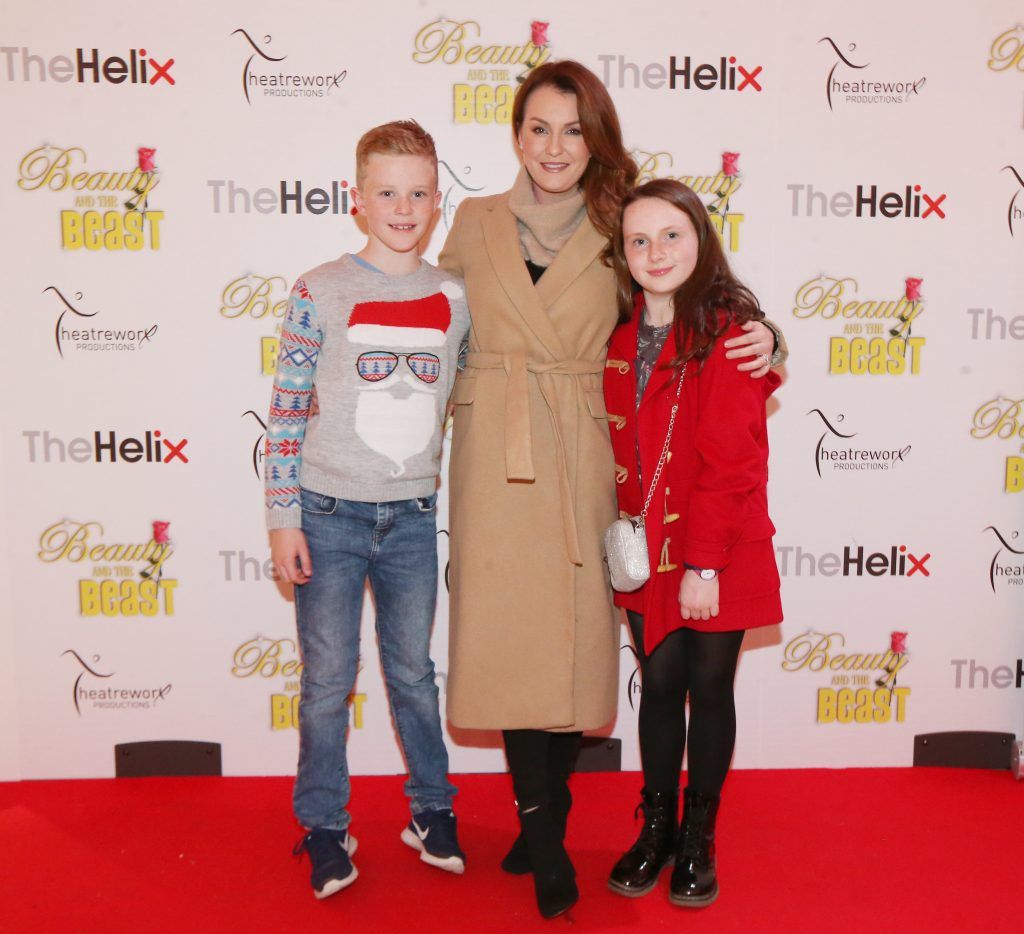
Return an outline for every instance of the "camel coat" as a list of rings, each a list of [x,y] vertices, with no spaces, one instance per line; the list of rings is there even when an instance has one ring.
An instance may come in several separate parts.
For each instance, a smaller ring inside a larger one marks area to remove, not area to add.
[[[606,242],[586,217],[535,287],[521,255],[516,223],[505,194],[462,202],[439,260],[442,267],[464,278],[472,320],[468,364],[453,389],[454,426],[450,468],[450,618],[447,717],[462,728],[537,728],[568,731],[598,728],[613,719],[618,681],[618,621],[603,556],[603,532],[616,517],[614,467],[602,387],[608,341],[617,319],[613,274],[599,259]]]

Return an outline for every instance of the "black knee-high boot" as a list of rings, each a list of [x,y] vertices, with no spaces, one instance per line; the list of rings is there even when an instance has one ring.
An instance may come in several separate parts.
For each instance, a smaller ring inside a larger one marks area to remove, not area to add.
[[[568,817],[572,802],[568,781],[574,769],[582,741],[582,732],[550,733],[548,744],[548,771],[546,783],[551,811],[560,839],[564,842]],[[525,874],[532,871],[523,835],[521,832],[500,864],[502,869],[512,874]]]
[[[506,752],[517,801],[522,836],[533,876],[536,900],[542,917],[552,918],[565,912],[578,900],[578,890],[575,883],[575,871],[564,847],[560,826],[553,812],[549,778],[550,768],[548,756],[551,733],[534,730],[504,731]]]

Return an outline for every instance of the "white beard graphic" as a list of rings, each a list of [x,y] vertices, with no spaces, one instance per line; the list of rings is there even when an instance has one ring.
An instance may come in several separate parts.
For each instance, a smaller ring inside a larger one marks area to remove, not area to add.
[[[438,416],[436,410],[436,392],[417,386],[415,376],[403,376],[391,377],[371,389],[363,389],[358,393],[355,415],[355,432],[366,446],[393,462],[396,468],[391,471],[392,477],[401,477],[405,472],[405,462],[428,449],[438,429]]]

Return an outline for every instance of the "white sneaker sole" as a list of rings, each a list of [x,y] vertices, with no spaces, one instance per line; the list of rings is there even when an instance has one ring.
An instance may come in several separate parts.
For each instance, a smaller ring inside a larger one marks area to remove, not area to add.
[[[465,870],[464,862],[458,855],[445,858],[436,857],[428,852],[416,833],[407,826],[402,831],[400,837],[404,843],[420,852],[420,859],[430,865],[455,874],[463,874]]]
[[[351,873],[343,879],[329,879],[320,890],[314,889],[314,896],[320,901],[338,892],[352,884],[358,877],[358,871],[353,864]],[[350,857],[355,854],[358,844],[356,839],[350,833],[347,838],[345,848]]]

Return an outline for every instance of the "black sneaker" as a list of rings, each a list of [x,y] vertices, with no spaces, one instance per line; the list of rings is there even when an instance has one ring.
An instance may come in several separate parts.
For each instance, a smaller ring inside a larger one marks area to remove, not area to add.
[[[354,882],[358,876],[358,871],[351,861],[350,856],[356,852],[357,840],[347,832],[325,828],[314,828],[296,845],[293,851],[294,855],[300,855],[303,849],[308,853],[312,865],[311,882],[316,898],[323,899],[339,891]]]
[[[456,832],[456,818],[451,809],[426,811],[414,816],[401,835],[401,840],[411,847],[420,851],[420,859],[429,864],[453,873],[462,874],[465,868],[465,855],[459,847]]]

